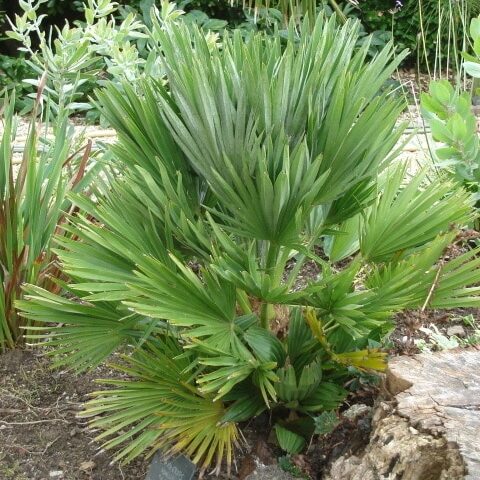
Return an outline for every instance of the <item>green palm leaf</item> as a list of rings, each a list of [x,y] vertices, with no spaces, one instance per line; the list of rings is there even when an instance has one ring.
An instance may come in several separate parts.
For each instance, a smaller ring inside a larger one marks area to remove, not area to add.
[[[367,260],[376,262],[390,260],[396,255],[401,255],[406,251],[420,247],[435,238],[438,234],[448,231],[455,224],[462,226],[471,219],[472,198],[467,192],[460,189],[456,189],[454,184],[442,178],[436,179],[424,186],[426,171],[415,176],[405,187],[401,188],[405,175],[406,167],[396,169],[388,179],[384,190],[365,221],[360,238],[360,251]]]
[[[185,356],[181,357],[182,349],[174,339],[164,339],[136,352],[133,356],[124,358],[124,365],[114,365],[116,369],[129,375],[133,380],[102,380],[114,389],[94,392],[95,398],[88,403],[83,416],[92,417],[91,425],[105,430],[97,438],[101,440],[107,439],[103,445],[107,448],[115,448],[126,441],[126,446],[116,454],[116,458],[127,462],[149,448],[150,454],[159,449],[167,453],[186,452],[195,463],[199,463],[203,469],[215,461],[217,472],[225,458],[229,469],[232,462],[233,450],[238,434],[235,424],[221,421],[225,411],[222,403],[200,394],[192,383],[188,370],[191,359]],[[102,417],[97,417],[97,413],[102,413]],[[160,371],[158,365],[164,366]]]

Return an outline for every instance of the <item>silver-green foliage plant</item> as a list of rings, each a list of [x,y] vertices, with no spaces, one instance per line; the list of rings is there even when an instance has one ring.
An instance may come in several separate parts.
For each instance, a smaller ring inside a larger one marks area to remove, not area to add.
[[[422,113],[430,126],[433,139],[443,145],[435,151],[438,160],[437,165],[451,171],[458,180],[475,187],[480,180],[480,159],[479,140],[477,132],[477,121],[472,108],[472,95],[468,92],[463,92],[453,86],[446,80],[430,82],[429,93],[422,94],[421,99]]]
[[[66,108],[72,111],[89,108],[88,104],[77,102],[81,96],[81,88],[88,82],[94,82],[102,67],[102,54],[107,54],[112,58],[121,58],[119,47],[115,50],[112,45],[115,42],[128,50],[128,39],[135,36],[141,26],[131,17],[125,19],[124,24],[117,26],[114,19],[107,19],[115,9],[116,5],[108,0],[90,0],[85,9],[85,24],[76,28],[67,24],[56,32],[56,38],[52,39],[52,32],[45,31],[42,24],[46,16],[37,14],[40,7],[47,0],[20,0],[20,6],[23,12],[10,21],[11,31],[6,32],[9,37],[22,43],[19,49],[27,55],[27,62],[38,75],[38,78],[24,80],[37,86],[42,73],[47,72],[47,83],[45,87],[45,93],[49,94],[52,104],[60,109]],[[127,73],[135,63],[131,57],[129,66],[122,65]]]
[[[279,443],[290,453],[299,452],[316,429],[316,415],[336,409],[347,393],[342,385],[361,369],[385,369],[385,354],[376,348],[391,328],[391,316],[405,308],[448,308],[480,304],[477,249],[444,263],[438,261],[460,227],[471,218],[470,195],[442,178],[428,184],[423,173],[405,186],[405,167],[391,167],[403,129],[395,126],[403,104],[381,88],[404,56],[395,54],[390,44],[371,61],[366,61],[369,44],[356,48],[359,24],[351,21],[339,29],[334,18],[319,17],[315,23],[291,24],[288,38],[255,34],[245,41],[239,32],[224,38],[221,48],[210,44],[200,30],[172,24],[161,30],[162,61],[169,87],[154,79],[142,81],[138,87],[110,85],[98,93],[98,107],[118,133],[118,142],[112,149],[119,175],[110,190],[93,201],[77,195],[74,201],[87,213],[72,218],[67,230],[76,238],[60,238],[62,270],[72,280],[61,296],[31,285],[26,288],[28,300],[20,303],[24,315],[38,324],[56,364],[83,370],[99,365],[117,350],[125,354],[115,367],[128,377],[106,380],[110,388],[97,392],[85,410],[107,448],[121,448],[116,457],[127,462],[146,450],[183,451],[204,469],[213,464],[217,473],[224,461],[230,469],[235,444],[240,440],[238,423],[271,410]],[[359,216],[347,259],[334,245],[348,235],[345,223]],[[341,269],[317,250],[326,240],[345,266]],[[299,280],[307,261],[321,272],[303,285]],[[288,419],[276,414],[286,409],[295,412]]]
[[[176,8],[175,4],[163,1],[160,8],[153,7],[151,13],[151,24],[149,28],[137,18],[135,12],[128,13],[122,20],[118,19],[118,3],[107,0],[89,0],[83,7],[84,18],[73,25],[67,23],[61,28],[56,28],[56,32],[44,30],[45,15],[38,15],[39,7],[48,0],[20,0],[20,6],[23,11],[22,15],[16,15],[15,19],[9,19],[11,28],[7,33],[9,37],[22,43],[19,50],[26,55],[28,65],[38,74],[38,78],[24,79],[28,83],[37,85],[42,74],[47,72],[47,83],[45,88],[54,109],[66,109],[71,113],[87,110],[93,107],[84,96],[107,80],[118,82],[127,81],[133,84],[145,75],[162,77],[163,71],[159,67],[158,33],[166,22],[175,22],[184,12]],[[148,53],[142,57],[138,47],[138,41],[142,41]],[[215,42],[215,35],[208,34],[211,41]]]
[[[422,114],[431,128],[432,138],[442,145],[434,151],[438,166],[450,172],[456,179],[464,184],[478,196],[480,177],[480,153],[477,120],[472,107],[472,94],[461,89],[459,85],[453,86],[446,80],[432,81],[429,86],[429,92],[421,95]],[[474,78],[473,89],[475,94],[476,79],[480,77],[480,17],[472,20],[470,30],[472,41],[473,54],[464,53],[465,61],[463,65],[465,71]]]
[[[480,16],[472,19],[470,23],[470,31],[472,54],[463,51],[463,56],[465,60],[463,63],[463,67],[467,74],[468,74],[475,78],[480,78]]]

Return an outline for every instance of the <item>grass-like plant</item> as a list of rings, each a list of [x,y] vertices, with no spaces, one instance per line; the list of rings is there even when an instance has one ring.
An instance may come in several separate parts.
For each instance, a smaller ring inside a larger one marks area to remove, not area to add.
[[[82,148],[79,152],[73,152],[73,131],[69,127],[65,111],[61,112],[53,130],[53,137],[49,138],[44,134],[50,126],[48,108],[41,112],[42,87],[39,89],[21,160],[17,165],[14,160],[14,142],[17,123],[14,113],[15,98],[6,98],[3,107],[3,129],[0,146],[0,352],[24,342],[23,333],[34,325],[19,315],[15,305],[16,300],[22,297],[21,285],[25,282],[41,286],[48,290],[58,291],[58,287],[50,280],[59,273],[55,255],[51,249],[53,235],[63,233],[62,226],[67,212],[73,207],[66,194],[71,191],[81,191],[89,180],[90,173],[85,174],[91,147]],[[36,125],[44,120],[44,127]]]
[[[66,228],[71,236],[58,238],[63,272],[73,280],[63,287],[70,295],[59,295],[33,285],[26,288],[28,300],[19,303],[25,316],[38,324],[56,364],[84,370],[103,362],[118,349],[126,354],[116,367],[128,377],[104,381],[111,387],[97,392],[85,411],[109,448],[123,447],[116,457],[127,462],[146,450],[183,451],[204,468],[212,464],[218,473],[223,460],[230,469],[235,444],[239,438],[238,423],[270,409],[278,439],[283,448],[297,453],[314,430],[318,413],[335,410],[345,397],[344,383],[361,369],[384,369],[386,355],[376,348],[390,329],[392,314],[406,308],[449,307],[480,305],[478,265],[477,250],[439,264],[443,251],[470,216],[472,202],[466,192],[441,179],[428,184],[423,173],[406,185],[404,167],[391,167],[403,129],[395,125],[403,104],[382,87],[403,57],[388,46],[371,61],[367,61],[368,43],[357,49],[359,24],[351,21],[339,29],[334,19],[319,18],[312,27],[307,20],[299,27],[292,23],[287,38],[257,34],[244,40],[238,32],[225,37],[221,46],[210,44],[199,30],[171,24],[161,32],[162,57],[169,85],[148,79],[136,89],[111,85],[98,93],[98,107],[118,133],[118,142],[112,149],[118,174],[110,189],[93,201],[77,194],[74,201],[86,214],[74,216]],[[298,281],[306,261],[314,264],[320,273],[305,285]],[[340,270],[332,259],[345,263]]]

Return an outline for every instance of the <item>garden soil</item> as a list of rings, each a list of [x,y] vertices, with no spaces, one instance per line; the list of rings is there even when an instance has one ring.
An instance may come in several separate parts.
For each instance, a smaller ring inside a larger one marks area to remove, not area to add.
[[[139,480],[145,478],[146,463],[138,460],[127,466],[112,464],[111,454],[100,449],[94,438],[99,433],[88,429],[86,420],[77,417],[83,402],[87,401],[90,393],[99,388],[93,379],[113,375],[107,369],[101,368],[80,376],[61,370],[51,370],[48,359],[35,352],[16,350],[0,356],[0,480]]]

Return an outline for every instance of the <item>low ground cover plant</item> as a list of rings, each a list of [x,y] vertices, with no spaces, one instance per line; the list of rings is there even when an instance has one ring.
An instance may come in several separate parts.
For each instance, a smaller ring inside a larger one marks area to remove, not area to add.
[[[443,252],[471,216],[471,195],[442,176],[429,181],[424,171],[412,178],[405,167],[393,164],[404,126],[395,126],[403,104],[382,87],[403,57],[389,44],[372,60],[367,60],[369,44],[358,47],[359,23],[348,21],[341,29],[334,18],[319,17],[314,23],[290,24],[288,34],[254,35],[245,40],[239,32],[225,36],[221,45],[211,43],[199,29],[171,23],[158,33],[167,83],[146,78],[136,86],[112,84],[97,93],[97,106],[118,133],[118,142],[112,149],[117,179],[93,200],[81,195],[70,196],[83,213],[71,216],[65,230],[70,234],[57,239],[63,272],[71,281],[57,283],[63,295],[31,284],[25,288],[27,300],[17,303],[44,341],[55,363],[82,371],[104,362],[116,351],[124,355],[114,365],[126,378],[105,380],[109,388],[95,392],[85,411],[106,447],[118,449],[116,458],[127,462],[146,451],[184,452],[203,468],[231,468],[240,423],[269,410],[280,447],[292,454],[302,450],[308,438],[329,419],[347,394],[343,384],[362,370],[384,370],[387,356],[378,348],[392,326],[392,315],[405,308],[449,308],[480,305],[477,249],[443,261]],[[319,272],[305,284],[298,281],[307,262]]]

